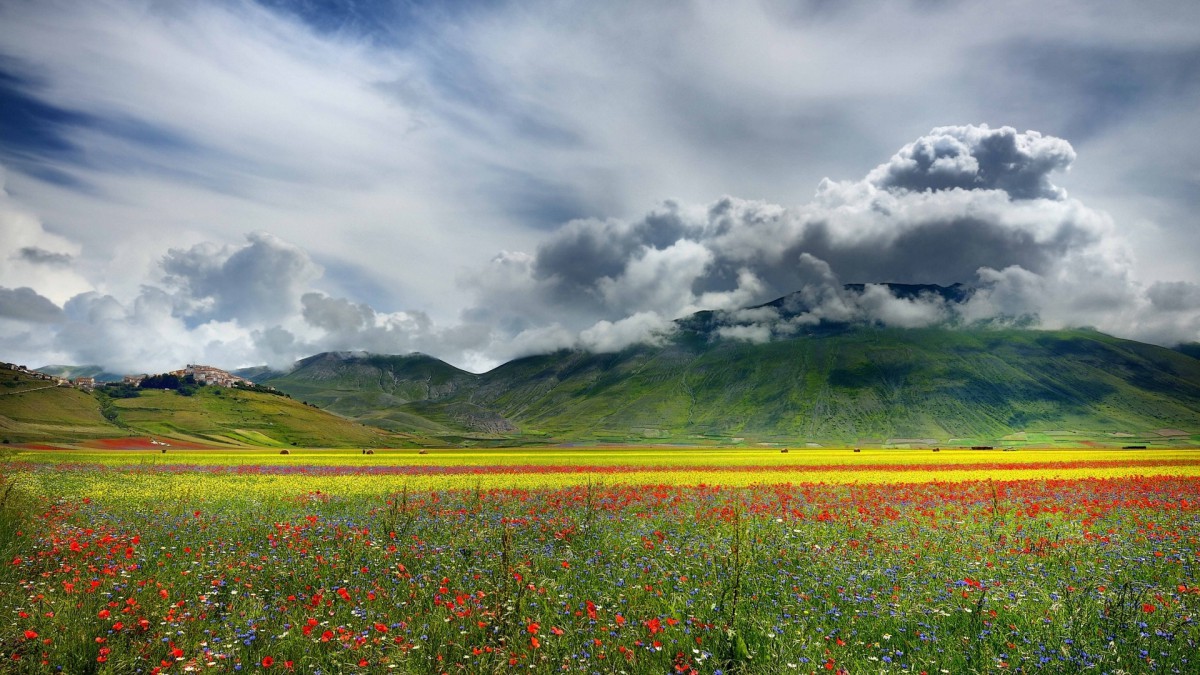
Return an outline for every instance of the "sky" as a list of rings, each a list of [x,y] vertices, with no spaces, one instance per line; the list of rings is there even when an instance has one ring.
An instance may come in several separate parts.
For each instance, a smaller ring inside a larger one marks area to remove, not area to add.
[[[187,364],[282,367],[319,351],[424,352],[477,373],[516,357],[568,347],[608,351],[668,337],[674,319],[708,308],[727,318],[721,339],[780,340],[823,318],[905,327],[1028,324],[1046,328],[1085,327],[1166,346],[1200,340],[1200,3],[1076,1],[757,2],[282,0],[8,0],[0,4],[0,359],[26,365],[96,364],[118,373],[160,372]],[[969,300],[898,296],[882,283],[968,284]],[[795,292],[802,311],[783,317],[753,307]]]

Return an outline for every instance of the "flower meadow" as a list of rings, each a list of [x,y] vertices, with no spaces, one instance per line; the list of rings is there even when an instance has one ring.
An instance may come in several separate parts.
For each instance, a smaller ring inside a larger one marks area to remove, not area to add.
[[[301,673],[738,673],[1199,672],[1200,486],[1194,454],[1180,450],[1142,465],[1096,452],[1091,464],[1063,466],[1046,462],[949,472],[956,480],[941,480],[926,453],[915,460],[922,468],[864,459],[861,468],[833,481],[837,469],[788,472],[751,463],[735,469],[646,462],[644,472],[544,470],[561,464],[509,463],[503,471],[355,470],[353,463],[221,468],[205,463],[24,462],[3,467],[0,673],[89,673],[292,672]]]

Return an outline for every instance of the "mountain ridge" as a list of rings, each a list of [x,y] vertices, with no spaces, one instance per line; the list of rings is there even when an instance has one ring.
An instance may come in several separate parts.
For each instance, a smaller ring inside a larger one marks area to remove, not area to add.
[[[952,320],[926,327],[891,327],[858,314],[839,321],[813,315],[804,293],[793,293],[744,310],[698,312],[676,320],[673,331],[608,354],[569,349],[518,358],[483,373],[472,373],[425,354],[384,355],[358,351],[323,352],[301,359],[287,372],[262,366],[232,371],[338,416],[410,438],[435,439],[445,444],[574,442],[773,443],[883,443],[888,439],[925,439],[934,442],[1049,442],[1059,437],[1084,443],[1120,443],[1118,439],[1145,438],[1149,442],[1200,442],[1200,358],[1188,345],[1171,349],[1110,336],[1090,329],[1042,330],[1025,327],[1020,319],[970,324]],[[883,289],[896,300],[948,305],[968,303],[976,290],[964,285],[847,284],[841,291],[860,296]]]
[[[1091,435],[1140,433],[1159,428],[1182,428],[1200,434],[1200,361],[1179,352],[1083,330],[842,327],[763,343],[682,335],[661,345],[636,345],[608,355],[568,350],[516,359],[480,375],[457,370],[455,386],[405,398],[384,400],[385,391],[358,388],[345,379],[338,381],[330,408],[354,419],[395,429],[415,422],[428,432],[459,436],[474,433],[509,434],[561,440],[621,442],[655,439],[753,438],[776,443],[799,440],[854,442],[885,438],[1000,439],[1017,433],[1050,431],[1053,427],[1078,428]],[[304,366],[268,382],[284,391],[303,392]],[[404,364],[410,357],[375,358],[374,363]],[[392,370],[390,377],[403,381],[402,371]],[[462,413],[469,405],[477,414]]]

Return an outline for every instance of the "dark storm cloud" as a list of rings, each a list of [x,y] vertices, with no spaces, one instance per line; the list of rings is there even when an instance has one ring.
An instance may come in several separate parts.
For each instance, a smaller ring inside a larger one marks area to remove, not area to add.
[[[30,263],[47,265],[64,266],[68,265],[74,260],[73,256],[69,254],[50,251],[36,247],[32,246],[21,248],[18,252],[19,258]]]
[[[630,257],[647,248],[663,250],[688,235],[688,226],[679,215],[675,204],[668,202],[663,210],[655,212],[632,224],[619,221],[578,220],[567,223],[538,248],[533,264],[534,277],[548,281],[559,297],[567,301],[577,302],[589,298],[589,292],[598,279],[617,276],[625,269]]]
[[[818,238],[803,242],[794,248],[798,251],[807,251],[830,262],[844,278],[858,282],[883,281],[907,283],[934,283],[946,285],[973,278],[979,267],[1019,265],[1036,272],[1043,272],[1068,251],[1088,244],[1095,240],[1094,234],[1069,222],[1062,222],[1050,238],[1042,239],[1030,231],[1007,228],[997,223],[970,217],[925,221],[900,235],[888,245],[881,246],[876,242],[843,246]]]
[[[1003,190],[1014,199],[1062,199],[1066,193],[1050,183],[1049,176],[1052,172],[1066,169],[1075,159],[1075,152],[1069,143],[1059,138],[1045,137],[1034,131],[1019,133],[1010,127],[995,129],[972,126],[948,126],[933,129],[929,134],[905,146],[886,164],[879,167],[868,176],[868,180],[885,189],[901,189],[913,191],[961,189]]]
[[[670,204],[634,222],[586,220],[569,223],[539,247],[530,267],[542,296],[564,308],[594,307],[602,319],[615,320],[646,310],[684,312],[699,304],[738,300],[769,300],[808,285],[810,266],[800,263],[804,257],[821,261],[842,281],[950,284],[973,280],[981,268],[1003,269],[1014,266],[1043,275],[1070,252],[1083,250],[1100,240],[1099,216],[1067,198],[1049,179],[1052,172],[1066,169],[1076,154],[1065,140],[1006,128],[940,127],[904,148],[860,182],[823,182],[813,203],[794,208],[727,197],[701,210]],[[661,302],[663,282],[684,283],[693,300],[670,308]]]
[[[597,279],[607,276],[615,276],[622,271],[629,257],[640,245],[637,236],[623,223],[608,221],[572,221],[555,233],[550,240],[538,248],[534,270],[535,275],[542,279],[553,279],[556,284],[572,291],[587,290]]]
[[[48,299],[27,287],[12,289],[0,287],[0,318],[4,318],[36,323],[57,323],[63,321],[65,317],[63,310]]]

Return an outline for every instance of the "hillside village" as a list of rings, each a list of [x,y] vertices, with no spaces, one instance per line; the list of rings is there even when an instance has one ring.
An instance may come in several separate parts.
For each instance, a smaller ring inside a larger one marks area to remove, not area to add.
[[[166,374],[182,378],[189,376],[198,384],[231,388],[235,386],[252,386],[252,382],[246,379],[232,374],[222,369],[206,365],[188,364],[185,368],[171,371]],[[24,365],[3,363],[2,366],[36,379],[45,381],[57,386],[72,387],[87,391],[95,389],[99,384],[95,377],[85,376],[67,378],[31,369]],[[135,387],[139,386],[148,375],[144,374],[124,375],[121,383]]]

